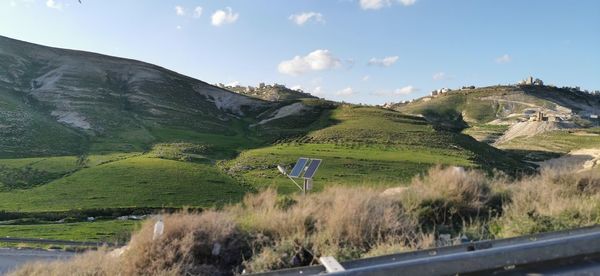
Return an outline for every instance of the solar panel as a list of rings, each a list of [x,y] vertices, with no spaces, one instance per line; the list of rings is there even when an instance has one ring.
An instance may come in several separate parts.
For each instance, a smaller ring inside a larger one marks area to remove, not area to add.
[[[305,167],[307,162],[308,162],[308,158],[299,158],[297,162],[290,173],[287,175],[290,177],[299,177],[300,175],[303,171]]]
[[[313,159],[309,165],[308,166],[306,172],[305,172],[303,177],[306,179],[312,179],[318,168],[322,160],[320,159]]]

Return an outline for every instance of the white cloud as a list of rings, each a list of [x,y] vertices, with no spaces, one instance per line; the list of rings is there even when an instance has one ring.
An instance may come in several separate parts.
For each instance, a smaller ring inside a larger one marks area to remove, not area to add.
[[[225,84],[225,86],[234,87],[240,85],[240,82],[238,81],[232,81],[232,82]]]
[[[512,61],[512,57],[510,55],[506,54],[503,55],[495,59],[496,63],[503,64],[508,63]]]
[[[370,75],[366,75],[362,77],[362,81],[368,81],[370,79]]]
[[[204,9],[200,6],[198,6],[194,8],[193,18],[197,18],[201,17],[203,10]]]
[[[389,56],[381,59],[375,58],[371,58],[368,63],[370,65],[380,66],[384,67],[388,67],[396,63],[399,58],[398,56]]]
[[[446,79],[446,73],[444,72],[438,72],[434,74],[432,78],[433,78],[434,81],[440,81]]]
[[[292,90],[303,90],[302,86],[300,85],[296,85],[289,88]]]
[[[347,97],[355,95],[357,93],[351,88],[353,87],[347,87],[343,89],[336,92],[336,95],[339,96]]]
[[[233,23],[237,21],[239,17],[239,13],[234,13],[230,7],[228,7],[224,9],[226,10],[217,10],[212,16],[212,25],[216,26],[220,26],[225,24],[229,24]]]
[[[314,89],[309,93],[315,96],[323,96],[325,94],[321,86],[318,86],[314,88]]]
[[[320,23],[324,23],[323,15],[321,13],[313,12],[303,12],[305,13],[294,14],[289,16],[289,20],[291,20],[296,24],[300,26],[301,26],[310,21]]]
[[[393,2],[392,0],[360,0],[359,3],[360,3],[360,7],[365,10],[376,10],[380,9],[384,7],[390,6]],[[410,6],[415,4],[417,0],[398,0],[396,1],[404,6]]]
[[[176,15],[180,16],[184,16],[185,14],[185,9],[181,6],[177,5],[179,6],[175,6],[175,9],[174,7],[176,14]]]
[[[419,90],[411,85],[394,90],[394,94],[399,95],[407,95],[417,91]]]
[[[285,60],[281,62],[278,66],[278,70],[280,73],[295,76],[300,75],[306,73],[310,71],[320,71],[334,68],[339,67],[341,63],[340,59],[334,57],[332,53],[328,50],[319,49],[314,51],[303,57],[297,56],[290,60]]]
[[[181,30],[182,28],[182,26],[178,25],[176,27],[177,30]]]
[[[62,3],[57,2],[53,0],[47,0],[46,2],[46,6],[53,9],[62,10],[62,7],[63,9]]]
[[[399,0],[400,3],[405,6],[410,6],[415,4],[416,2],[416,0]]]
[[[360,0],[360,5],[362,9],[367,10],[372,9],[370,10],[375,10],[380,9],[386,6],[388,6],[390,5],[390,1],[388,0]]]

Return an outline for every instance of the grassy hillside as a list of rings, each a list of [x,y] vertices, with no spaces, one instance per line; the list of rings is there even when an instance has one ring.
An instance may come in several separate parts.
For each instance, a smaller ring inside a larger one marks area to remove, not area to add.
[[[61,240],[87,241],[110,242],[121,242],[128,239],[131,233],[138,227],[140,223],[136,221],[128,221],[108,220],[106,221],[83,222],[69,223],[40,224],[26,225],[28,224],[19,225],[0,225],[0,237],[38,238]]]
[[[246,193],[272,185],[284,193],[296,192],[289,180],[277,173],[276,166],[280,164],[290,167],[301,156],[323,158],[324,162],[316,178],[316,191],[333,184],[384,186],[407,183],[410,179],[437,164],[477,167],[489,171],[496,169],[513,174],[528,167],[504,152],[463,134],[447,130],[421,117],[379,108],[344,105],[314,98],[299,98],[299,93],[272,102],[237,94],[147,63],[84,52],[46,47],[0,37],[0,195],[0,211],[32,214],[47,211],[56,211],[66,215],[68,210],[88,211],[109,208],[129,208],[139,210],[148,207],[211,207],[239,201]],[[448,110],[437,110],[454,118],[452,123],[462,123],[460,107],[469,106],[470,98],[466,96],[446,97]],[[481,106],[467,115],[482,122],[490,118],[487,106]]]
[[[433,121],[440,121],[451,122],[459,116],[466,122],[472,125],[488,123],[496,119],[509,122],[523,116],[523,112],[529,109],[543,109],[553,111],[560,111],[564,108],[570,109],[574,114],[587,115],[600,109],[600,97],[582,92],[575,92],[560,88],[545,86],[493,86],[473,89],[452,91],[426,100],[422,98],[412,103],[395,105],[393,109],[412,114],[421,114]]]
[[[600,148],[600,128],[592,128],[588,129],[580,129],[555,131],[544,133],[531,137],[519,137],[502,144],[499,146],[503,149],[516,152],[526,156],[527,154],[531,157],[542,156],[548,156],[553,157],[568,153],[573,150],[579,149],[596,148]]]
[[[275,185],[287,192],[295,191],[287,179],[279,175],[274,167],[278,164],[292,165],[299,156],[322,157],[325,162],[316,179],[316,189],[333,184],[356,185],[391,185],[405,182],[436,164],[441,164],[498,169],[509,172],[524,166],[502,152],[462,134],[436,130],[422,118],[404,115],[397,112],[369,107],[341,106],[327,108],[315,113],[312,122],[305,124],[305,131],[314,128],[307,135],[285,139],[274,145],[258,146],[254,149],[242,150],[251,143],[239,135],[219,142],[216,135],[212,145],[185,142],[159,144],[147,153],[117,153],[101,155],[9,159],[0,160],[0,168],[8,172],[16,170],[21,182],[16,181],[3,183],[5,188],[0,194],[2,210],[27,212],[57,210],[127,207],[169,207],[188,206],[207,207],[239,200],[247,191]],[[286,129],[286,123],[295,120],[291,117],[271,121],[259,127],[265,132]],[[223,151],[242,151],[235,159],[220,161],[220,167],[214,163],[225,158]],[[190,136],[189,141],[209,141],[206,135]]]
[[[277,172],[276,165],[281,164],[291,168],[298,157],[322,158],[324,162],[315,179],[315,189],[319,190],[328,185],[338,184],[345,185],[378,185],[387,186],[406,182],[416,175],[425,171],[435,164],[442,164],[504,170],[508,172],[526,168],[525,165],[511,158],[501,151],[461,134],[436,130],[422,118],[410,116],[387,110],[368,107],[343,106],[333,111],[330,119],[333,124],[328,127],[310,132],[306,136],[271,146],[245,151],[237,158],[223,163],[223,168],[233,175],[241,176],[241,180],[256,187],[273,186],[284,192],[291,192],[297,189],[288,179]]]
[[[211,164],[185,162],[138,156],[80,170],[72,174],[38,187],[22,190],[14,190],[7,192],[0,192],[0,199],[2,203],[2,209],[6,211],[39,211],[118,207],[153,207],[194,206],[208,207],[230,202],[238,201],[247,191],[230,177],[224,174]]]

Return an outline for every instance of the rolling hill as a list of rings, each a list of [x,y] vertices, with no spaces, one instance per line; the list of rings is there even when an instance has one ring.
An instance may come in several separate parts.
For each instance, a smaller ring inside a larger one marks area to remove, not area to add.
[[[247,193],[271,186],[285,193],[295,192],[295,187],[275,170],[278,163],[290,167],[299,156],[322,157],[324,162],[315,180],[315,189],[320,190],[329,185],[355,185],[386,186],[406,183],[413,177],[438,164],[482,168],[488,171],[499,170],[512,174],[530,170],[529,165],[504,152],[464,134],[440,128],[421,117],[381,108],[349,105],[319,99],[283,89],[280,96],[275,95],[279,90],[268,90],[268,100],[229,91],[151,64],[92,53],[41,46],[0,36],[0,178],[0,211],[10,213],[11,220],[19,214],[48,223],[47,212],[69,215],[75,210],[80,218],[107,208],[136,209],[191,206],[205,208],[238,201]],[[3,226],[6,232],[14,228]]]
[[[517,85],[513,86],[496,86],[452,91],[434,96],[421,98],[410,103],[393,105],[391,108],[405,113],[421,115],[438,127],[459,131],[472,136],[476,139],[519,154],[529,159],[537,161],[561,155],[582,147],[600,147],[600,139],[593,127],[600,123],[594,116],[600,114],[600,95],[583,92],[573,88],[561,88],[539,85]]]

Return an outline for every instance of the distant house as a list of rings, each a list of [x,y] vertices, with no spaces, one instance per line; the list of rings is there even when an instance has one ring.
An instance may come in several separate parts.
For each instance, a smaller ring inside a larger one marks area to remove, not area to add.
[[[535,78],[535,79],[531,76],[528,77],[518,82],[517,85],[536,85],[543,86],[544,84],[542,80],[538,78]]]

